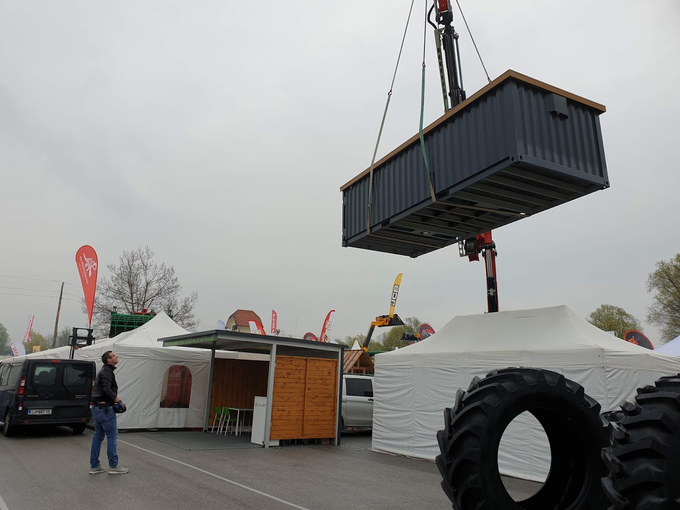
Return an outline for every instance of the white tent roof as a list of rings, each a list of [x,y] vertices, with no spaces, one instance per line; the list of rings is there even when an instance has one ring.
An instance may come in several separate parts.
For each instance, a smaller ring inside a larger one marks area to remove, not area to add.
[[[666,354],[680,356],[680,335],[674,339],[656,348],[656,352],[660,352]]]
[[[572,352],[576,349],[603,349],[611,353],[628,354],[633,353],[638,354],[649,350],[617,338],[592,325],[578,316],[566,305],[554,307],[462,316],[455,317],[438,332],[424,341],[413,344],[406,349],[400,350],[398,356],[403,356],[407,353],[475,352],[514,353],[521,351],[567,351]],[[393,353],[385,353],[378,355],[384,360]]]
[[[77,349],[73,358],[97,361],[101,362],[101,355],[108,350],[125,351],[131,348],[134,352],[135,348],[163,348],[162,342],[158,342],[158,338],[176,335],[188,334],[190,332],[177,324],[165,313],[161,312],[152,319],[135,329],[120,334],[115,337],[96,340],[95,344]],[[27,354],[26,357],[33,358],[58,358],[65,359],[69,358],[70,347],[66,346],[35,353]],[[205,351],[197,350],[205,354]]]
[[[680,360],[618,339],[586,322],[565,306],[514,311],[456,317],[433,336],[397,351],[376,355],[373,449],[422,458],[433,459],[439,452],[435,433],[444,427],[443,412],[446,407],[453,407],[457,389],[467,389],[474,376],[484,377],[490,370],[509,367],[533,367],[549,369],[560,373],[584,386],[587,393],[601,404],[603,411],[615,408],[624,400],[633,398],[638,387],[653,383],[658,377],[680,372]],[[522,415],[506,430],[499,455],[499,464],[503,473],[527,479],[540,480],[548,470],[547,444],[542,428],[532,416]]]
[[[190,333],[162,312],[134,330],[122,333],[113,338],[97,340],[94,345],[83,347],[75,351],[74,359],[93,361],[97,363],[97,371],[102,367],[101,357],[104,352],[111,350],[120,356],[116,370],[116,377],[119,388],[119,397],[127,404],[128,412],[119,415],[118,425],[122,429],[159,428],[197,428],[203,425],[209,381],[210,350],[164,347],[158,338]],[[161,400],[167,387],[167,380],[170,368],[179,365],[187,368],[191,374],[191,392],[188,408],[161,408]],[[68,359],[70,351],[68,346],[26,355],[28,357]]]

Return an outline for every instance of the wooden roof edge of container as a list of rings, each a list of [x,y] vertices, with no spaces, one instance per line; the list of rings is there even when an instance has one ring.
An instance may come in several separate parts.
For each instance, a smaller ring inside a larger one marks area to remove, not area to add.
[[[590,100],[522,74],[513,70],[508,70],[497,78],[489,83],[457,106],[446,112],[445,114],[423,129],[423,133],[426,133],[433,129],[443,122],[481,97],[489,91],[504,81],[512,78],[557,94],[590,107],[602,113],[606,112],[606,107],[599,103]],[[382,158],[374,164],[374,169],[379,167],[408,146],[419,140],[419,134],[416,134],[398,147]],[[368,168],[339,188],[343,191],[361,179],[370,172],[370,168]]]

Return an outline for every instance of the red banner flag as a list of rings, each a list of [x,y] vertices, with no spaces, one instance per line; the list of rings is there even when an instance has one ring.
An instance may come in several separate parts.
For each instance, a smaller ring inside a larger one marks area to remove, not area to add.
[[[90,245],[84,245],[76,252],[76,262],[83,288],[86,305],[88,313],[88,324],[91,325],[92,321],[92,316],[95,297],[98,268],[98,259],[95,251]]]
[[[277,328],[277,314],[275,310],[272,310],[271,323],[271,332],[272,334],[276,334]]]
[[[29,343],[31,340],[31,335],[32,327],[34,320],[34,316],[30,315],[28,319],[27,328],[24,335],[23,343]]]
[[[433,327],[426,323],[424,323],[420,326],[419,331],[420,339],[423,340],[435,334],[435,331]]]
[[[335,312],[335,310],[331,310],[327,315],[323,325],[319,339],[320,342],[325,342],[325,343],[329,342],[329,335],[332,324],[332,320]]]
[[[250,332],[254,334],[263,335],[267,336],[266,335],[266,333],[263,327],[259,322],[251,320],[252,321],[247,321],[249,322]]]

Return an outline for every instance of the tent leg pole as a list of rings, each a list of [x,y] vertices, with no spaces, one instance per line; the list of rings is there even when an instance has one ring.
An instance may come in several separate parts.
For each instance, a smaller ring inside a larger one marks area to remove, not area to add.
[[[213,342],[213,346],[211,350],[211,355],[208,386],[207,397],[203,428],[203,432],[207,432],[209,429],[209,420],[211,405],[211,400],[213,381],[214,375],[215,353],[215,345]]]
[[[264,447],[269,449],[271,422],[273,391],[275,375],[276,362],[277,344],[273,344],[271,348],[267,389],[267,403],[265,424],[264,431]]]
[[[344,370],[344,349],[341,349],[338,355],[337,393],[336,394],[337,399],[336,414],[337,412],[335,445],[338,446],[341,444],[341,420],[342,390],[342,386]]]

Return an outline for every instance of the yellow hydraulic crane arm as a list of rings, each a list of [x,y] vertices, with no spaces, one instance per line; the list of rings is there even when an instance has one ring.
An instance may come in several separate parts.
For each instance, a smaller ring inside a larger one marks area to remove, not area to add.
[[[376,327],[397,326],[404,325],[403,321],[401,320],[399,316],[395,314],[395,308],[403,274],[404,273],[399,273],[394,282],[390,299],[390,304],[389,315],[385,315],[377,316],[370,326],[361,349],[367,352],[370,341],[375,328]]]

